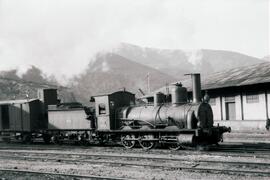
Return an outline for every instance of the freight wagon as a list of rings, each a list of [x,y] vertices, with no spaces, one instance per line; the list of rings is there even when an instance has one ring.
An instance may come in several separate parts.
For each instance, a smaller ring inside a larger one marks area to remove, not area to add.
[[[0,131],[4,134],[9,135],[11,134],[17,138],[21,138],[23,142],[28,141],[30,141],[30,134],[33,133],[38,133],[38,132],[46,129],[47,128],[47,124],[43,117],[44,115],[42,111],[42,102],[38,99],[27,99],[25,100],[19,100],[1,101],[0,104]]]
[[[60,137],[74,137],[74,131],[76,135],[76,133],[88,130],[90,130],[90,122],[86,120],[86,116],[84,108],[81,104],[77,103],[59,103],[59,100],[57,98],[57,89],[39,89],[37,93],[38,98],[36,99],[13,100],[5,101],[0,101],[0,132],[4,139],[4,140],[8,140],[14,138],[26,143],[27,142],[31,142],[37,138],[43,138],[44,141],[48,143],[52,140],[59,141]]]

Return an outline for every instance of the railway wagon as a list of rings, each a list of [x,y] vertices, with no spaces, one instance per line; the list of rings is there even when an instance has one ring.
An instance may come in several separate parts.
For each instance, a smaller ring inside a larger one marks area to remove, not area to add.
[[[86,118],[87,117],[85,113],[84,108],[80,103],[59,103],[59,100],[57,98],[57,89],[39,89],[37,93],[38,98],[34,99],[13,100],[5,101],[0,101],[0,134],[4,140],[9,140],[14,138],[25,143],[33,142],[32,141],[37,138],[42,138],[46,142],[53,142],[66,139],[67,138],[70,140],[78,138],[78,131],[81,134],[91,130],[90,123]]]
[[[44,136],[45,137],[44,139],[47,143],[51,141],[55,143],[59,143],[65,141],[82,141],[82,139],[86,139],[90,134],[91,129],[92,131],[91,122],[92,121],[87,120],[87,117],[85,113],[85,107],[80,103],[59,103],[61,104],[53,105],[49,105],[48,108],[48,127],[47,131]]]
[[[57,104],[58,100],[57,99],[57,89],[39,89],[37,93],[38,98],[32,99],[13,100],[5,101],[0,101],[0,132],[2,136],[3,136],[5,140],[9,140],[13,138],[20,140],[23,142],[30,142],[34,139],[43,136],[43,132],[47,130],[48,126],[47,109],[48,105]]]
[[[37,132],[37,130],[43,130],[47,128],[47,124],[43,117],[44,115],[42,109],[42,102],[38,99],[26,99],[24,100],[17,100],[1,101],[0,104],[0,133],[10,135],[10,133],[14,136],[18,135],[17,136],[16,138],[20,137],[24,141],[28,141],[29,139],[29,134],[33,132]]]
[[[37,99],[27,99],[25,100],[19,100],[1,101],[0,104],[0,130],[3,131],[17,131],[28,132],[33,131],[37,129],[44,129],[46,128],[46,124],[42,119],[41,106],[41,102]]]

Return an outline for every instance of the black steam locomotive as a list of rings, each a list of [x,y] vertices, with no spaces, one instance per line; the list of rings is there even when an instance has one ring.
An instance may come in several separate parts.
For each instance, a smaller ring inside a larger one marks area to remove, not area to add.
[[[216,144],[221,141],[223,132],[230,132],[230,127],[213,127],[213,115],[211,107],[208,103],[201,101],[200,74],[191,74],[193,87],[193,101],[188,103],[188,96],[187,89],[180,84],[175,84],[170,96],[172,100],[168,101],[167,95],[160,93],[155,94],[153,104],[145,103],[136,105],[135,100],[135,95],[126,91],[119,91],[102,95],[98,95],[93,97],[95,108],[91,109],[84,107],[79,104],[70,103],[62,104],[57,103],[57,95],[55,90],[43,90],[38,92],[39,99],[10,102],[0,103],[0,131],[1,135],[13,135],[16,139],[20,139],[24,142],[30,142],[37,138],[42,137],[45,142],[61,143],[64,141],[84,143],[91,143],[120,142],[124,147],[129,148],[139,145],[145,149],[149,149],[158,144],[165,144],[171,149],[178,149],[186,145],[209,144]]]
[[[167,144],[170,149],[177,149],[188,144],[216,144],[221,141],[223,132],[229,132],[231,128],[223,127],[213,127],[213,113],[210,105],[206,102],[202,102],[201,97],[201,93],[200,74],[191,74],[193,89],[193,101],[188,103],[188,96],[187,89],[180,84],[175,84],[171,94],[171,101],[167,103],[165,94],[159,93],[155,94],[154,100],[154,104],[147,104],[135,105],[135,95],[125,91],[120,91],[110,94],[100,95],[94,97],[95,101],[96,135],[103,140],[120,140],[125,148],[132,148],[138,143],[142,148],[147,149],[153,148],[156,144]]]

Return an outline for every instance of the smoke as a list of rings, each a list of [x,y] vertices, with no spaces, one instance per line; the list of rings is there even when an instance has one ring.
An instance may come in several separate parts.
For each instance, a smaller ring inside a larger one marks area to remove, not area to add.
[[[202,50],[198,49],[200,50],[194,50],[186,51],[185,53],[187,57],[189,63],[190,62],[192,65],[197,66],[198,66],[202,64],[202,60],[203,56]]]
[[[29,65],[22,65],[18,67],[16,67],[17,71],[17,75],[21,78],[22,78],[22,76],[33,66]]]
[[[108,72],[110,69],[110,67],[109,67],[107,62],[105,61],[103,62],[102,63],[102,67],[101,71],[104,72]]]

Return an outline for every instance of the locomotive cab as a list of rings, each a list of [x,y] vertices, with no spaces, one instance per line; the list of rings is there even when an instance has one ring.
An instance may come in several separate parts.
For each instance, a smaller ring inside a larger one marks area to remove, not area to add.
[[[97,121],[97,131],[107,131],[119,129],[120,125],[120,120],[115,116],[116,110],[120,107],[129,106],[133,104],[134,106],[135,102],[135,95],[129,92],[124,90],[125,91],[117,91],[117,92],[94,96],[95,102],[95,106],[96,112],[95,110]]]

